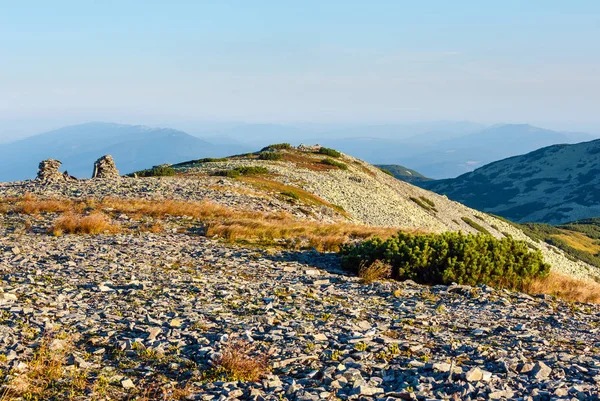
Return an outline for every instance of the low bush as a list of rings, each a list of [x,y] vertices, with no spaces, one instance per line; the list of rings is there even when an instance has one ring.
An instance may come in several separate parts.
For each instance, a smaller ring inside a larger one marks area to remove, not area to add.
[[[154,168],[139,171],[135,173],[133,173],[139,177],[152,177],[171,176],[175,176],[175,170],[170,166],[156,166]]]
[[[342,170],[347,170],[348,168],[349,167],[345,164],[334,160],[329,158],[328,158],[321,160],[321,164],[323,164],[333,166],[338,168]]]
[[[213,175],[218,176],[224,176],[228,177],[233,178],[239,177],[241,175],[248,176],[264,174],[268,174],[270,172],[267,168],[260,166],[240,166],[242,167],[237,167],[233,169],[227,170],[220,170],[213,173]]]
[[[175,167],[185,167],[192,166],[198,164],[208,163],[213,162],[223,162],[228,161],[228,158],[201,158],[203,159],[192,160],[172,165]]]
[[[341,153],[338,151],[334,149],[323,147],[321,147],[318,151],[319,154],[322,154],[333,157],[337,157],[336,158],[341,156]]]
[[[286,191],[279,193],[282,195],[290,198],[295,200],[299,200],[299,196],[297,193],[290,191]]]
[[[283,154],[278,152],[262,152],[261,154],[260,152],[259,159],[262,160],[280,160],[283,158]]]
[[[392,172],[384,168],[378,167],[380,171],[381,171],[386,174],[393,177],[394,176]]]
[[[277,144],[272,144],[263,148],[261,151],[264,151],[272,149],[281,150],[288,150],[292,148],[291,144],[287,143],[279,143]]]
[[[485,228],[476,222],[471,219],[467,217],[462,217],[462,220],[467,224],[481,233],[489,235],[491,235],[489,231]]]
[[[506,288],[519,289],[533,279],[547,276],[550,266],[544,262],[540,250],[531,252],[525,242],[507,238],[499,240],[489,236],[458,233],[452,233],[417,235],[400,232],[386,240],[375,238],[356,245],[344,245],[341,250],[342,264],[345,269],[358,273],[361,264],[369,265],[379,260],[392,266],[391,278],[402,280],[408,279],[427,284],[449,284],[453,282],[470,285],[485,284]]]
[[[239,171],[232,169],[228,170],[219,170],[212,173],[213,176],[222,176],[232,178],[236,178],[240,176],[240,175]]]
[[[437,209],[435,208],[435,204],[430,200],[422,196],[418,198],[414,197],[410,197],[409,199],[424,209],[428,211],[433,211],[431,212],[437,213]]]

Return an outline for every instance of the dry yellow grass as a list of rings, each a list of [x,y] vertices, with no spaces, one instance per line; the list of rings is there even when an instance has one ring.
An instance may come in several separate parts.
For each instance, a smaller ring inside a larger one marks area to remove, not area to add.
[[[58,236],[64,234],[89,234],[116,233],[121,231],[120,226],[112,222],[110,218],[101,213],[95,212],[89,215],[81,215],[68,211],[55,220],[50,230],[54,235]]]
[[[391,277],[392,270],[392,266],[379,260],[377,260],[367,266],[366,262],[361,264],[358,271],[358,275],[361,279],[364,284],[369,284],[377,280],[383,279]]]
[[[72,339],[68,337],[61,338],[49,336],[43,339],[39,347],[30,359],[26,362],[25,367],[11,375],[8,381],[3,388],[4,393],[2,397],[2,401],[23,400],[68,399],[77,394],[81,395],[89,383],[84,372],[80,370],[66,369],[66,357],[74,348]]]
[[[48,200],[28,196],[22,198],[1,200],[0,204],[8,205],[10,211],[24,214],[53,213],[63,213],[55,221],[50,231],[57,235],[68,233],[87,234],[110,233],[121,232],[121,228],[110,220],[108,214],[124,213],[133,218],[148,216],[158,219],[163,219],[169,216],[180,217],[188,216],[204,223],[207,236],[217,236],[232,241],[265,245],[277,245],[295,249],[311,247],[321,251],[337,251],[342,244],[355,240],[367,239],[376,236],[386,238],[396,233],[399,229],[367,226],[342,222],[338,223],[322,223],[298,219],[286,213],[267,213],[229,208],[208,201],[194,202],[171,200],[150,200],[106,198],[100,201],[90,200],[75,201],[58,199]],[[152,227],[142,226],[141,231],[161,232],[162,223],[156,221]]]
[[[275,180],[264,177],[254,176],[249,176],[245,177],[241,177],[238,179],[262,191],[267,191],[277,193],[292,193],[296,195],[298,200],[305,204],[312,205],[321,205],[336,209],[342,215],[347,216],[347,213],[340,211],[338,207],[311,193],[295,186],[287,185]]]
[[[568,230],[560,230],[565,234],[555,235],[551,236],[564,241],[567,245],[575,249],[593,254],[600,252],[600,247],[595,239],[589,237],[582,233],[577,232]]]
[[[219,357],[215,360],[216,370],[208,374],[214,379],[222,377],[229,381],[256,382],[266,374],[269,370],[268,357],[264,354],[256,353],[256,347],[244,340],[239,339],[235,339],[226,344]]]
[[[533,282],[527,284],[523,289],[526,292],[532,294],[546,294],[555,296],[568,301],[591,303],[600,303],[600,284],[594,282],[579,280],[557,273],[551,272],[548,277],[534,280]]]

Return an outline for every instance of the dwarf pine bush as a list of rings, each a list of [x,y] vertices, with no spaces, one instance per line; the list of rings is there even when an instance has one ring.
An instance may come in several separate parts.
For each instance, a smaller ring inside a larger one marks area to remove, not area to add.
[[[334,149],[323,147],[321,147],[318,151],[319,154],[328,155],[326,156],[336,157],[336,158],[341,156],[341,153],[338,151]]]
[[[269,152],[264,152],[260,153],[259,158],[261,160],[280,160],[283,158],[283,154],[278,152],[273,152],[267,151]]]
[[[512,238],[497,239],[493,237],[480,234],[476,235],[450,232],[439,234],[416,235],[400,232],[386,240],[375,238],[356,245],[346,245],[340,250],[343,268],[357,273],[361,265],[370,264],[378,260],[392,265],[392,278],[403,280],[409,279],[426,284],[449,284],[453,282],[470,285],[485,284],[504,288],[519,289],[533,279],[548,276],[550,266],[544,262],[540,250],[530,251],[526,243]]]

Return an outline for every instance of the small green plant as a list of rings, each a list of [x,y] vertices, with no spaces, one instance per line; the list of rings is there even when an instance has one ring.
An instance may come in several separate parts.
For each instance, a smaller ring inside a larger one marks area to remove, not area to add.
[[[278,152],[262,152],[261,154],[260,152],[259,159],[262,160],[271,160],[275,161],[276,160],[280,160],[283,158],[283,154]]]
[[[292,148],[291,144],[287,143],[279,143],[277,144],[272,144],[263,148],[261,151],[274,150],[288,150]]]
[[[491,235],[489,231],[479,224],[471,219],[467,217],[462,217],[462,220],[467,224],[481,233],[488,235]]]
[[[289,191],[285,191],[280,193],[281,195],[285,196],[294,200],[298,200],[299,198],[298,194],[294,193],[296,192]]]
[[[329,158],[328,158],[321,160],[321,164],[323,164],[333,166],[338,168],[342,170],[347,170],[348,168],[349,167],[345,164],[334,160]]]
[[[270,173],[267,168],[260,166],[241,166],[233,169],[227,170],[220,170],[213,173],[213,175],[218,176],[223,176],[232,178],[236,178],[242,175],[248,176],[266,174]]]
[[[380,167],[378,167],[380,171],[381,171],[386,174],[393,177],[394,176],[392,172],[384,168]]]
[[[192,160],[172,165],[174,166],[172,167],[187,167],[199,164],[207,163],[220,162],[224,162],[228,160],[227,158],[201,158],[203,159]]]
[[[155,166],[150,169],[142,170],[132,174],[130,176],[136,175],[139,177],[154,177],[171,176],[175,176],[175,170],[170,166]]]
[[[356,344],[355,347],[356,350],[362,352],[366,351],[368,348],[367,344],[363,342],[360,342]]]
[[[427,211],[437,213],[437,209],[435,208],[435,204],[430,200],[429,199],[422,196],[418,198],[414,197],[409,197],[409,199]]]
[[[341,156],[341,153],[338,151],[330,148],[322,147],[318,150],[318,153],[332,157],[336,157],[336,158]]]

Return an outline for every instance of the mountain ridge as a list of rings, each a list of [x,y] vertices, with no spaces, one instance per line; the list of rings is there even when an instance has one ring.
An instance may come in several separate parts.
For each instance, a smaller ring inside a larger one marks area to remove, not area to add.
[[[600,165],[595,156],[600,152],[600,139],[574,144],[564,144],[548,146],[520,156],[515,156],[494,162],[453,179],[440,180],[419,184],[423,187],[448,196],[472,207],[502,216],[518,222],[535,222],[558,224],[600,216],[600,197],[595,195],[600,189]]]

